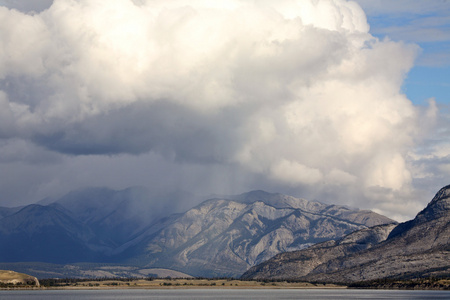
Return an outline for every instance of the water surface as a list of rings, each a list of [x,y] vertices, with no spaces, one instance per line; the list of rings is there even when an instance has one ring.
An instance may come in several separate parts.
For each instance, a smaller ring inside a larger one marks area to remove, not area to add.
[[[446,291],[382,290],[328,289],[218,289],[118,289],[116,290],[22,290],[0,291],[0,299],[11,299],[15,300],[22,299],[48,300],[99,299],[110,299],[114,300],[125,299],[135,300],[142,299],[185,299],[189,300],[198,299],[212,299],[216,300],[229,299],[331,299],[335,300],[342,299],[450,299],[450,291]]]

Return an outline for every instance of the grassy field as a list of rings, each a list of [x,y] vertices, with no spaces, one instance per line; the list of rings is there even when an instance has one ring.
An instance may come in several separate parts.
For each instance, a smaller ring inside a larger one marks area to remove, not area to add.
[[[303,282],[286,282],[288,281],[274,282],[244,281],[233,279],[192,279],[147,279],[97,280],[60,280],[56,281],[50,280],[45,280],[41,281],[41,288],[48,288],[81,289],[91,289],[132,288],[156,289],[193,288],[231,288],[235,289],[244,288],[249,289],[258,288],[343,288],[343,286],[328,284],[315,284]]]
[[[52,289],[157,289],[187,289],[191,288],[196,289],[200,288],[205,289],[284,289],[343,288],[395,289],[439,289],[446,290],[450,289],[450,279],[432,279],[400,280],[391,280],[387,279],[349,284],[349,286],[290,281],[257,281],[253,280],[221,279],[177,278],[178,279],[164,278],[116,278],[82,279],[71,278],[61,279],[45,279],[41,280],[39,288],[32,280],[33,277],[23,274],[10,271],[0,271],[0,283],[4,283],[0,288],[7,289],[25,289],[29,288]]]

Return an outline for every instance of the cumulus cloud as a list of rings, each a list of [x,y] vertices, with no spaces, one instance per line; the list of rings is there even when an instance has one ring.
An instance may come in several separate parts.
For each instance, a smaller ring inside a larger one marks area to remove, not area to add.
[[[67,157],[69,161],[91,158],[121,161],[130,155],[158,157],[174,168],[169,172],[153,158],[151,172],[171,175],[190,165],[184,175],[196,190],[205,184],[200,179],[209,178],[210,190],[236,184],[233,190],[250,188],[263,183],[279,191],[296,189],[320,197],[334,191],[343,195],[338,201],[372,207],[393,201],[392,195],[411,191],[413,178],[406,155],[420,137],[419,109],[413,106],[400,89],[405,75],[413,65],[418,46],[374,38],[370,33],[364,12],[355,2],[340,0],[226,1],[144,0],[55,0],[49,8],[32,14],[0,6],[0,77],[1,137],[7,142],[22,140],[36,148]],[[217,181],[234,181],[229,178],[248,178],[240,183],[214,183],[212,177],[217,172],[224,172]],[[373,188],[385,192],[368,193]]]

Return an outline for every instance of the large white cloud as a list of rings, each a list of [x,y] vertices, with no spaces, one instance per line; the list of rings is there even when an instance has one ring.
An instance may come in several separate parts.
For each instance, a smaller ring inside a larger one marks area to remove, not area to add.
[[[341,0],[219,1],[55,0],[51,7],[39,13],[27,14],[0,6],[0,90],[1,124],[0,137],[26,140],[49,150],[71,155],[139,154],[152,152],[178,164],[214,165],[252,176],[279,188],[296,188],[327,193],[333,188],[344,195],[375,202],[365,206],[380,207],[393,200],[393,195],[410,195],[414,178],[406,157],[420,135],[419,119],[423,117],[401,91],[402,80],[412,66],[418,50],[415,46],[371,37],[364,12],[355,2]],[[196,177],[193,167],[190,177]],[[347,200],[356,205],[358,200]]]

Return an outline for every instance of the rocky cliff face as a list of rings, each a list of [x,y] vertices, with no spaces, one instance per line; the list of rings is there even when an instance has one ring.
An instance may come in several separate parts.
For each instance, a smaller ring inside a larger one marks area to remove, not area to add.
[[[351,210],[345,207],[318,203],[279,194],[272,194],[260,191],[256,191],[225,199],[211,199],[192,209],[157,231],[152,230],[146,238],[139,237],[140,241],[125,252],[126,256],[133,258],[127,261],[154,267],[172,268],[198,276],[237,276],[252,266],[282,252],[302,249],[312,244],[340,237],[356,230],[365,228],[373,224],[393,223],[392,220],[369,211]]]
[[[339,241],[323,243],[301,251],[279,255],[268,261],[251,269],[242,276],[246,278],[295,278],[310,281],[341,282],[350,282],[386,278],[450,275],[450,185],[440,190],[426,208],[417,215],[415,219],[401,224],[392,229],[393,226],[380,226],[353,233]],[[358,242],[357,236],[367,236],[367,232],[373,237],[369,242],[364,238]],[[349,244],[344,243],[348,239],[356,241]]]
[[[391,231],[397,225],[393,224],[386,224],[360,230],[350,234],[339,240],[333,240],[317,244],[301,251],[288,252],[279,254],[266,262],[253,267],[243,274],[241,278],[248,279],[266,279],[264,278],[277,279],[296,278],[306,276],[322,265],[336,258],[344,257],[363,250],[368,249],[386,239]]]

